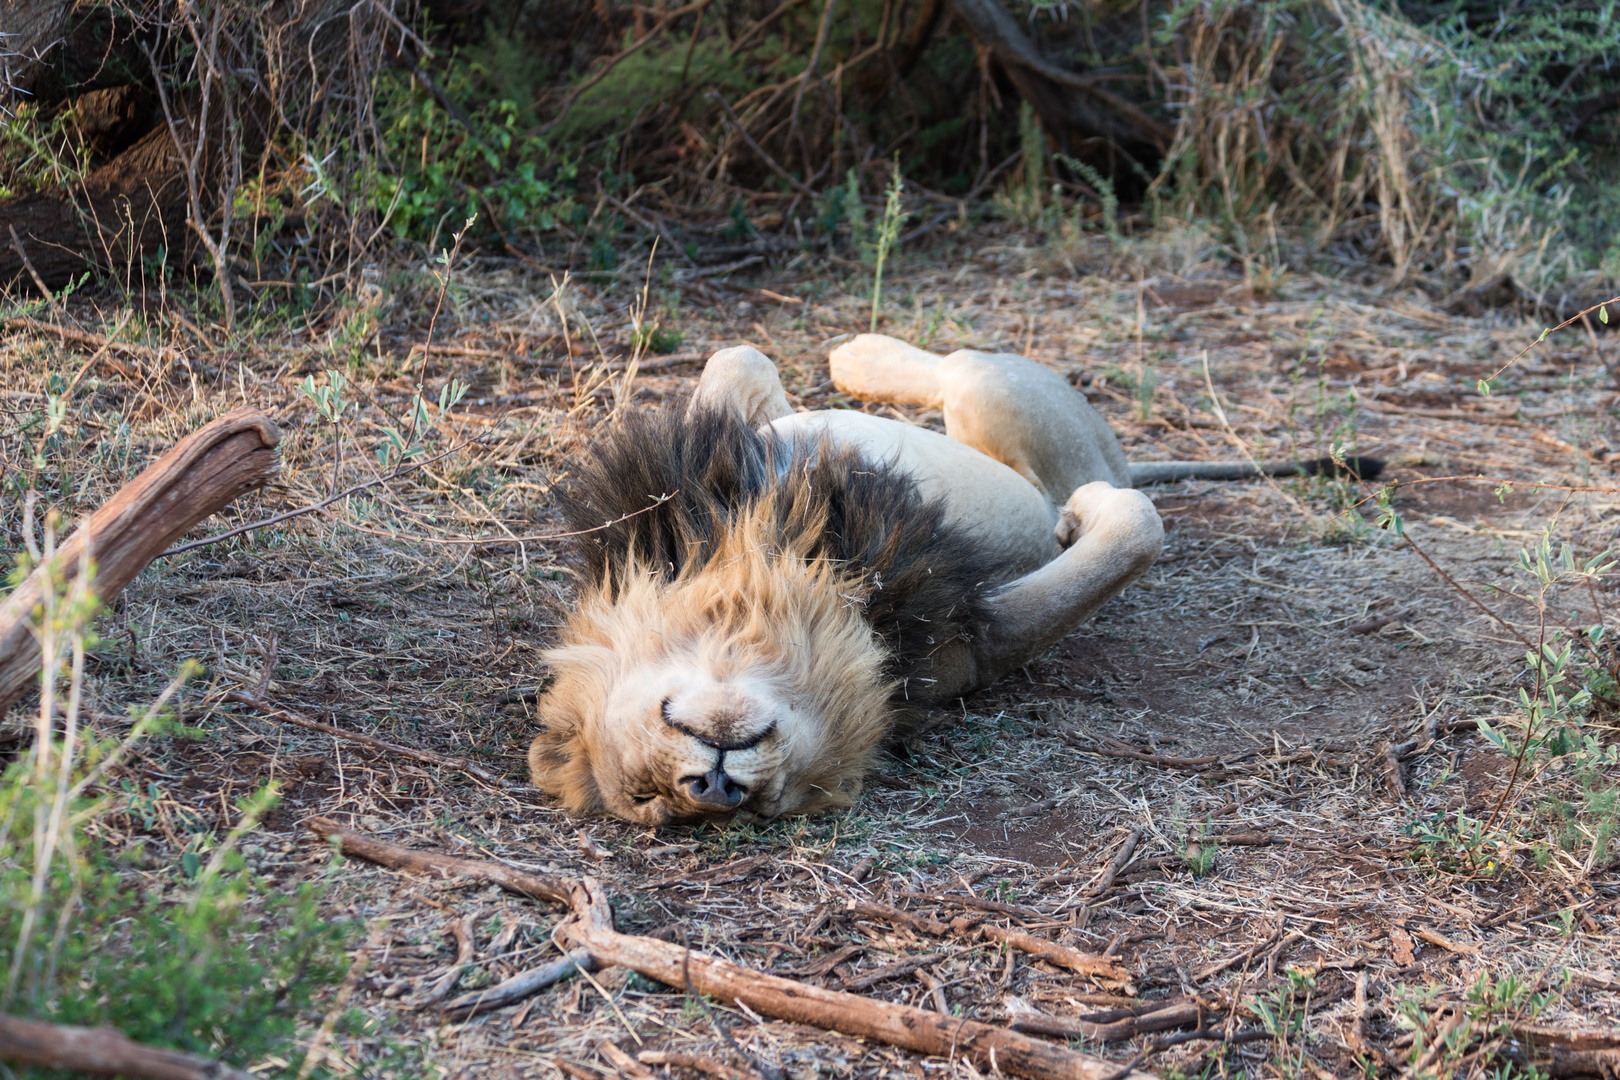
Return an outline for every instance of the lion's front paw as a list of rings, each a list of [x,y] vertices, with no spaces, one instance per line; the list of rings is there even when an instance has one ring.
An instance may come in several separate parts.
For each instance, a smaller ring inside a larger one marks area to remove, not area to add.
[[[1117,488],[1107,481],[1095,481],[1075,489],[1060,511],[1059,519],[1054,528],[1055,537],[1062,548],[1070,547],[1089,531],[1112,519],[1131,520],[1141,515],[1143,503],[1156,519],[1149,500],[1139,491],[1129,488]]]

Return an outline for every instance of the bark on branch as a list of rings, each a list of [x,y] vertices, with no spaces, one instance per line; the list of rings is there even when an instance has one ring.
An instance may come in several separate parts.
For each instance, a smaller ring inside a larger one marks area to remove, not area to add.
[[[308,822],[317,835],[336,842],[343,853],[396,868],[458,874],[488,881],[522,894],[567,903],[573,916],[556,930],[561,940],[587,952],[599,966],[619,965],[680,989],[689,984],[702,994],[776,1018],[883,1043],[924,1054],[968,1058],[981,1068],[1039,1080],[1151,1080],[1151,1074],[1135,1070],[1122,1073],[1119,1065],[993,1025],[804,984],[689,951],[681,945],[615,931],[607,895],[593,878],[571,879],[530,874],[492,862],[451,857],[406,848],[350,831],[325,818]]]
[[[57,551],[52,566],[40,566],[0,604],[0,715],[10,707],[40,673],[41,655],[33,624],[47,588],[58,587],[77,578],[83,555],[94,561],[96,593],[105,604],[177,538],[245,492],[262,486],[277,473],[280,432],[267,416],[250,408],[239,408],[215,419],[177,444],[90,516]]]
[[[257,1080],[252,1075],[215,1060],[191,1054],[156,1048],[132,1041],[116,1030],[52,1024],[0,1016],[0,1059],[52,1069],[93,1074],[144,1078],[148,1080]]]

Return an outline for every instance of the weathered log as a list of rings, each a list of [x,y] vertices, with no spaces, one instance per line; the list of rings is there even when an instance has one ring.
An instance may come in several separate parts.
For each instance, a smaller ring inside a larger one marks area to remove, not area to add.
[[[460,874],[496,883],[519,893],[567,902],[574,916],[557,929],[558,939],[588,951],[599,966],[623,966],[676,988],[692,988],[717,1000],[744,1005],[757,1013],[931,1055],[967,1058],[980,1067],[1038,1080],[1151,1080],[1152,1075],[1135,1069],[1123,1073],[1117,1064],[993,1025],[800,983],[690,951],[681,945],[616,931],[606,895],[594,878],[571,879],[530,874],[498,863],[452,857],[407,848],[350,831],[325,818],[307,823],[322,838],[337,839],[341,852],[392,867]]]
[[[165,1080],[257,1080],[252,1075],[210,1058],[157,1048],[133,1041],[111,1028],[90,1028],[31,1021],[0,1015],[0,1060],[72,1072]]]
[[[105,604],[173,541],[242,494],[265,484],[277,473],[279,430],[264,414],[250,408],[238,408],[215,419],[178,443],[89,517],[55,553],[54,567],[40,566],[0,604],[0,714],[4,714],[40,672],[41,650],[33,626],[54,572],[59,584],[75,580],[85,554],[94,562],[94,591]]]

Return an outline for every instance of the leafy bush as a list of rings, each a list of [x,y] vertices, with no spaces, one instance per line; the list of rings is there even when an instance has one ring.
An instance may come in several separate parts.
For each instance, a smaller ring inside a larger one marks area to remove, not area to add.
[[[496,233],[548,231],[575,211],[571,195],[578,168],[573,161],[554,155],[545,139],[525,131],[519,105],[508,99],[488,100],[459,121],[406,75],[395,72],[382,80],[378,94],[386,164],[380,163],[371,199],[375,210],[388,216],[393,231],[403,238],[427,243],[475,215]],[[464,97],[472,77],[467,65],[455,66],[450,91]]]

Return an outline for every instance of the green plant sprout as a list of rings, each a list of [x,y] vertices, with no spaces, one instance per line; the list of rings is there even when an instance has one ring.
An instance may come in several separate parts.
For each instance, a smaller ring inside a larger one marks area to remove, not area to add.
[[[1123,236],[1119,227],[1118,216],[1119,201],[1113,181],[1091,166],[1066,154],[1059,153],[1053,156],[1078,175],[1097,192],[1100,203],[1104,233],[1113,244],[1123,243]]]
[[[891,181],[886,191],[886,201],[883,217],[875,239],[875,263],[870,326],[871,333],[877,330],[884,264],[889,254],[898,242],[901,228],[906,217],[902,204],[903,180],[897,155],[894,164]]]

